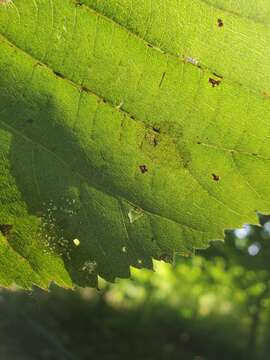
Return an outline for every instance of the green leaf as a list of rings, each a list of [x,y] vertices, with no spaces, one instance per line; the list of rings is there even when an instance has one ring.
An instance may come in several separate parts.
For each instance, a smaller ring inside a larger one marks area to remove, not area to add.
[[[238,227],[245,223],[257,223],[256,211],[270,212],[270,196],[268,186],[270,174],[269,119],[270,70],[268,13],[270,5],[263,0],[228,2],[221,0],[117,1],[85,0],[15,0],[0,2],[0,281],[4,287],[15,283],[28,289],[34,284],[47,288],[52,280],[63,287],[97,285],[97,275],[113,282],[116,277],[129,277],[131,266],[152,268],[152,258],[170,261],[176,252],[188,256],[194,249],[207,247],[210,241],[223,238],[224,229]]]

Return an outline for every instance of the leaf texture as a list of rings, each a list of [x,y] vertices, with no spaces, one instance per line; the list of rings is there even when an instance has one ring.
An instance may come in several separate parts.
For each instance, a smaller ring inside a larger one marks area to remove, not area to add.
[[[130,266],[152,268],[152,258],[170,261],[176,252],[188,256],[194,249],[207,247],[210,241],[223,238],[224,229],[238,227],[245,223],[257,223],[256,211],[267,213],[270,209],[270,197],[268,187],[270,172],[269,121],[270,67],[268,14],[270,6],[263,0],[227,2],[223,0],[161,0],[85,1],[61,0],[14,0],[0,3],[0,284],[7,287],[14,283],[28,289],[34,284],[47,289],[52,280],[63,287],[84,286],[97,286],[98,275],[112,282],[117,277],[128,277]]]

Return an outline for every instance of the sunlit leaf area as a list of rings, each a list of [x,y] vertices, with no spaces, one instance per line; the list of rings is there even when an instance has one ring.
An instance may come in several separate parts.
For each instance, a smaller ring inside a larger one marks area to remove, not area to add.
[[[229,360],[269,359],[270,333],[269,263],[270,247],[270,218],[260,216],[261,226],[247,226],[227,233],[225,244],[216,242],[210,249],[185,258],[176,258],[173,266],[160,262],[155,262],[155,271],[133,269],[131,279],[117,281],[114,285],[101,281],[99,290],[87,288],[72,292],[52,286],[49,293],[35,288],[30,294],[15,288],[12,292],[2,290],[0,300],[0,335],[1,339],[0,358],[7,360],[60,360],[97,358],[106,360],[139,359]]]

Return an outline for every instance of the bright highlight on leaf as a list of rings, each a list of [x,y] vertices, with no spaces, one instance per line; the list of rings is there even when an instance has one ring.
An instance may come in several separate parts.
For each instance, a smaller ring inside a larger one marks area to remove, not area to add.
[[[130,266],[152,268],[152,258],[170,261],[176,252],[188,256],[195,249],[208,247],[210,241],[224,238],[224,229],[239,228],[244,224],[257,222],[256,211],[270,213],[270,196],[268,184],[270,177],[269,118],[270,71],[268,14],[270,6],[265,0],[228,2],[224,0],[143,1],[59,0],[13,0],[8,7],[4,1],[0,2],[0,284],[7,287],[15,283],[27,289],[35,284],[46,289],[52,281],[64,287],[83,286],[97,286],[98,275],[110,281],[130,275]]]
[[[75,246],[79,246],[80,244],[80,243],[79,239],[74,239],[73,242]]]

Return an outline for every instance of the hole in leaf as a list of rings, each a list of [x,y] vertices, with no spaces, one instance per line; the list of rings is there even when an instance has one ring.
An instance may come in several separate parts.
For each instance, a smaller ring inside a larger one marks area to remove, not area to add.
[[[215,181],[219,181],[220,180],[220,176],[213,173],[212,176],[213,180]]]
[[[218,17],[217,23],[218,21],[218,27],[223,27],[224,25],[223,20],[219,18]]]
[[[146,173],[147,171],[148,173],[148,169],[146,165],[140,165],[139,168],[142,174]]]
[[[209,78],[209,83],[211,84],[213,88],[217,86],[219,86],[221,81],[220,80],[212,79],[214,78]]]

